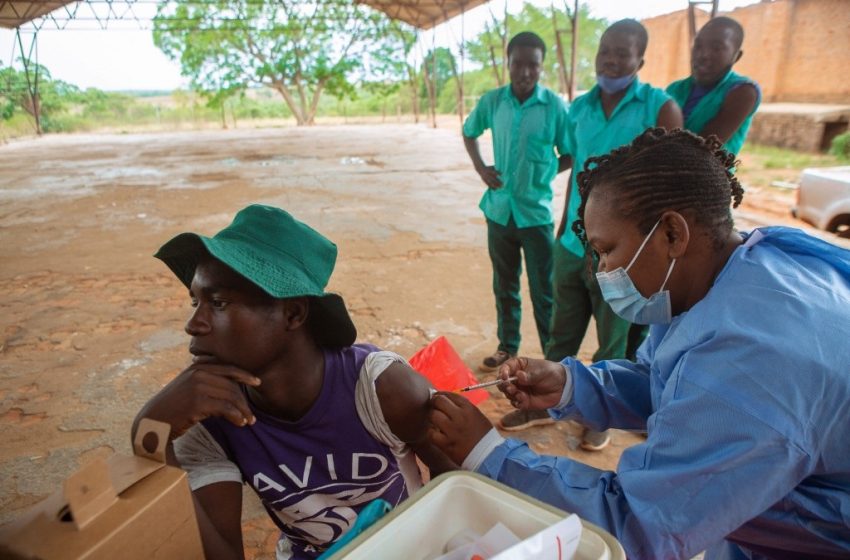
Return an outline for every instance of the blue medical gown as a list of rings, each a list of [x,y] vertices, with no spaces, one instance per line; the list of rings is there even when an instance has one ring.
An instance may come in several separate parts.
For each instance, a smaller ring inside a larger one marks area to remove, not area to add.
[[[732,255],[703,300],[665,326],[653,326],[634,363],[624,360],[602,361],[588,367],[569,357],[564,362],[574,377],[573,401],[564,408],[549,410],[553,416],[576,419],[596,429],[647,430],[647,441],[624,450],[616,472],[602,471],[564,457],[539,456],[518,440],[506,440],[477,469],[486,475],[597,524],[616,536],[632,559],[690,558],[707,548],[709,558],[850,558],[850,252],[789,228],[757,229]]]

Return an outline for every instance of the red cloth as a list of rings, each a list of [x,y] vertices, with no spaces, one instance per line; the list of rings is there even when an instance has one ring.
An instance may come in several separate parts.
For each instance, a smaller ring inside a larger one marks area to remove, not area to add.
[[[438,391],[451,391],[479,383],[473,373],[466,365],[445,337],[440,336],[412,356],[409,361],[410,365],[429,380]],[[487,399],[489,394],[485,388],[461,393],[471,402],[477,405]]]

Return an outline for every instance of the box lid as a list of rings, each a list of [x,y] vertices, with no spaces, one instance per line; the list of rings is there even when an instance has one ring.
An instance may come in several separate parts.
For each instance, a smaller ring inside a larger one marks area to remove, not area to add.
[[[20,554],[35,554],[63,545],[70,557],[87,546],[87,542],[104,538],[126,522],[140,503],[155,500],[158,495],[168,492],[186,477],[182,469],[165,466],[165,453],[169,432],[169,425],[143,418],[134,441],[134,456],[113,455],[107,459],[100,459],[88,464],[66,479],[60,489],[0,530],[0,550],[10,550]],[[140,492],[134,488],[140,482],[157,472],[162,472],[153,488]]]

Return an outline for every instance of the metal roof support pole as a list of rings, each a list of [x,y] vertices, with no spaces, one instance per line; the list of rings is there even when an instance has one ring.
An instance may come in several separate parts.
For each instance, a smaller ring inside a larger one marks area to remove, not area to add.
[[[711,10],[709,19],[713,19],[716,15],[718,10],[718,0],[689,0],[688,5],[688,24],[690,40],[692,44],[697,31],[696,26],[696,21],[695,6],[701,4],[711,4]]]
[[[39,71],[37,41],[38,33],[37,31],[33,33],[29,51],[29,55],[24,55],[24,51],[20,28],[19,26],[16,30],[16,37],[21,53],[27,85],[27,89],[31,104],[32,112],[35,122],[36,131],[37,135],[42,135],[39,92]],[[33,76],[31,80],[30,69],[31,59],[33,51],[35,51],[35,66],[33,70]]]

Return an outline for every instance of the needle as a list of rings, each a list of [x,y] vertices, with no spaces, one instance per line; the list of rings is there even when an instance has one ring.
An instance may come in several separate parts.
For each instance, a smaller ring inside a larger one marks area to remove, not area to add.
[[[455,392],[459,393],[488,387],[502,383],[512,382],[517,380],[517,376],[513,376],[508,378],[507,380],[499,379],[465,387],[460,389],[455,390]]]

